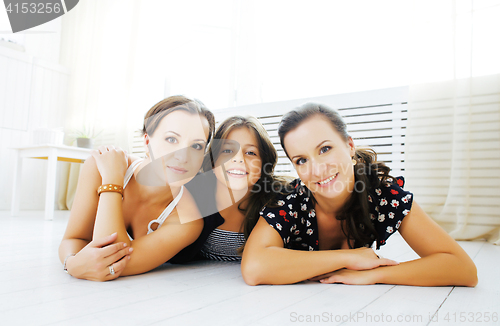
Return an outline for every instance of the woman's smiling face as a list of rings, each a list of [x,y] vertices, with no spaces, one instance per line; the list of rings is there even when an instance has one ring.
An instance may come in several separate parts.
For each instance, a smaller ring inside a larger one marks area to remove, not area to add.
[[[354,183],[354,171],[351,159],[355,153],[354,143],[350,137],[348,141],[344,140],[328,120],[319,115],[316,115],[303,122],[294,129],[287,133],[284,139],[284,145],[289,156],[302,182],[316,195],[320,195],[327,198],[334,198],[341,194],[352,191]]]
[[[253,131],[246,127],[240,127],[230,132],[221,148],[221,151],[216,161],[214,172],[218,181],[234,191],[238,191],[251,189],[254,184],[258,181],[261,175],[262,162],[259,150],[258,141]],[[225,174],[222,168],[224,166]]]
[[[209,132],[209,124],[205,117],[182,110],[177,110],[166,115],[160,122],[157,128],[152,135],[147,135],[146,142],[150,157],[155,159],[161,159],[166,180],[169,185],[178,186],[185,184],[194,177],[199,170],[202,163]]]

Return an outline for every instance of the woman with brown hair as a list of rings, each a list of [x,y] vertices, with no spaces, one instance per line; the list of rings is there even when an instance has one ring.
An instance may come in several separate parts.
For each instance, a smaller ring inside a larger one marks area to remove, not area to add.
[[[257,119],[252,117],[233,116],[223,121],[216,131],[214,138],[207,152],[203,165],[204,174],[198,176],[191,182],[187,186],[194,198],[204,219],[204,228],[199,238],[190,246],[184,249],[172,262],[183,262],[194,259],[208,259],[224,261],[241,261],[241,252],[245,242],[257,221],[259,209],[272,199],[276,189],[281,189],[286,183],[285,179],[276,177],[273,172],[277,162],[277,153],[265,129]]]
[[[110,146],[102,146],[86,160],[81,171],[74,202],[65,234],[59,248],[59,256],[66,272],[77,278],[99,281],[112,280],[121,275],[132,275],[146,272],[169,260],[197,239],[203,227],[203,222],[192,197],[183,185],[193,178],[200,169],[206,148],[212,137],[215,123],[213,115],[201,102],[182,96],[172,96],[161,101],[151,108],[145,116],[143,130],[147,159],[142,159],[128,156],[123,150]]]
[[[413,194],[403,189],[404,179],[389,177],[390,168],[377,161],[375,152],[356,148],[352,139],[346,131],[346,125],[338,113],[326,106],[310,103],[284,115],[278,129],[282,147],[294,165],[300,178],[292,182],[293,191],[279,196],[273,204],[265,206],[260,212],[260,218],[246,244],[242,264],[242,273],[245,281],[250,285],[265,284],[288,284],[310,279],[325,283],[370,284],[380,283],[425,286],[455,285],[472,286],[477,285],[477,273],[475,265],[463,249],[422,210],[413,200]],[[378,249],[397,229],[410,246],[422,258],[400,264],[394,261],[378,257],[370,247],[375,244]]]

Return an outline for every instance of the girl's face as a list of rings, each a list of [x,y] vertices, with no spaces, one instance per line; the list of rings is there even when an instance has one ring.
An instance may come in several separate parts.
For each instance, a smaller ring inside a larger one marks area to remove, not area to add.
[[[287,133],[284,139],[284,145],[293,164],[302,182],[315,194],[328,198],[333,198],[352,190],[354,185],[354,171],[352,161],[355,151],[354,144],[351,138],[346,142],[334,128],[331,123],[320,115],[317,115],[301,123],[298,127]]]
[[[229,133],[222,146],[220,154],[217,159],[215,165],[214,173],[218,181],[234,191],[250,189],[259,179],[261,175],[262,160],[258,145],[258,141],[253,131],[246,127],[242,127],[233,130]]]
[[[182,110],[178,110],[169,114],[162,119],[152,136],[145,135],[145,143],[151,159],[157,160],[161,160],[161,168],[167,183],[171,186],[180,186],[191,180],[199,170],[201,166],[209,133],[209,124],[206,118],[197,114],[193,114]]]

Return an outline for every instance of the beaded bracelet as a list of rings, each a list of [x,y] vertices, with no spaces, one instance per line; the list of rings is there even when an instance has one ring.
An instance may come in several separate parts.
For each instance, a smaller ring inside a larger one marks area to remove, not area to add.
[[[100,186],[99,185],[98,192],[99,197],[101,193],[104,192],[116,192],[121,194],[123,198],[123,187],[119,185],[109,184],[104,184]]]

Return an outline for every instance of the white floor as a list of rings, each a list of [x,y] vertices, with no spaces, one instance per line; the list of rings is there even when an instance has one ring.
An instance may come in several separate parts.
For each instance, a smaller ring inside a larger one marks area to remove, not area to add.
[[[64,273],[57,256],[57,249],[66,225],[69,212],[57,211],[54,221],[43,221],[43,212],[21,212],[21,217],[12,218],[7,211],[0,211],[0,325],[221,325],[340,325],[473,325],[500,325],[500,247],[483,242],[460,242],[462,246],[474,260],[478,268],[479,284],[476,288],[442,287],[430,288],[384,285],[361,286],[329,285],[309,282],[294,285],[249,287],[243,282],[238,263],[203,262],[187,265],[165,265],[144,275],[120,278],[114,281],[102,283],[78,280]],[[415,255],[400,236],[394,236],[381,252],[382,256],[402,261],[413,259]]]

